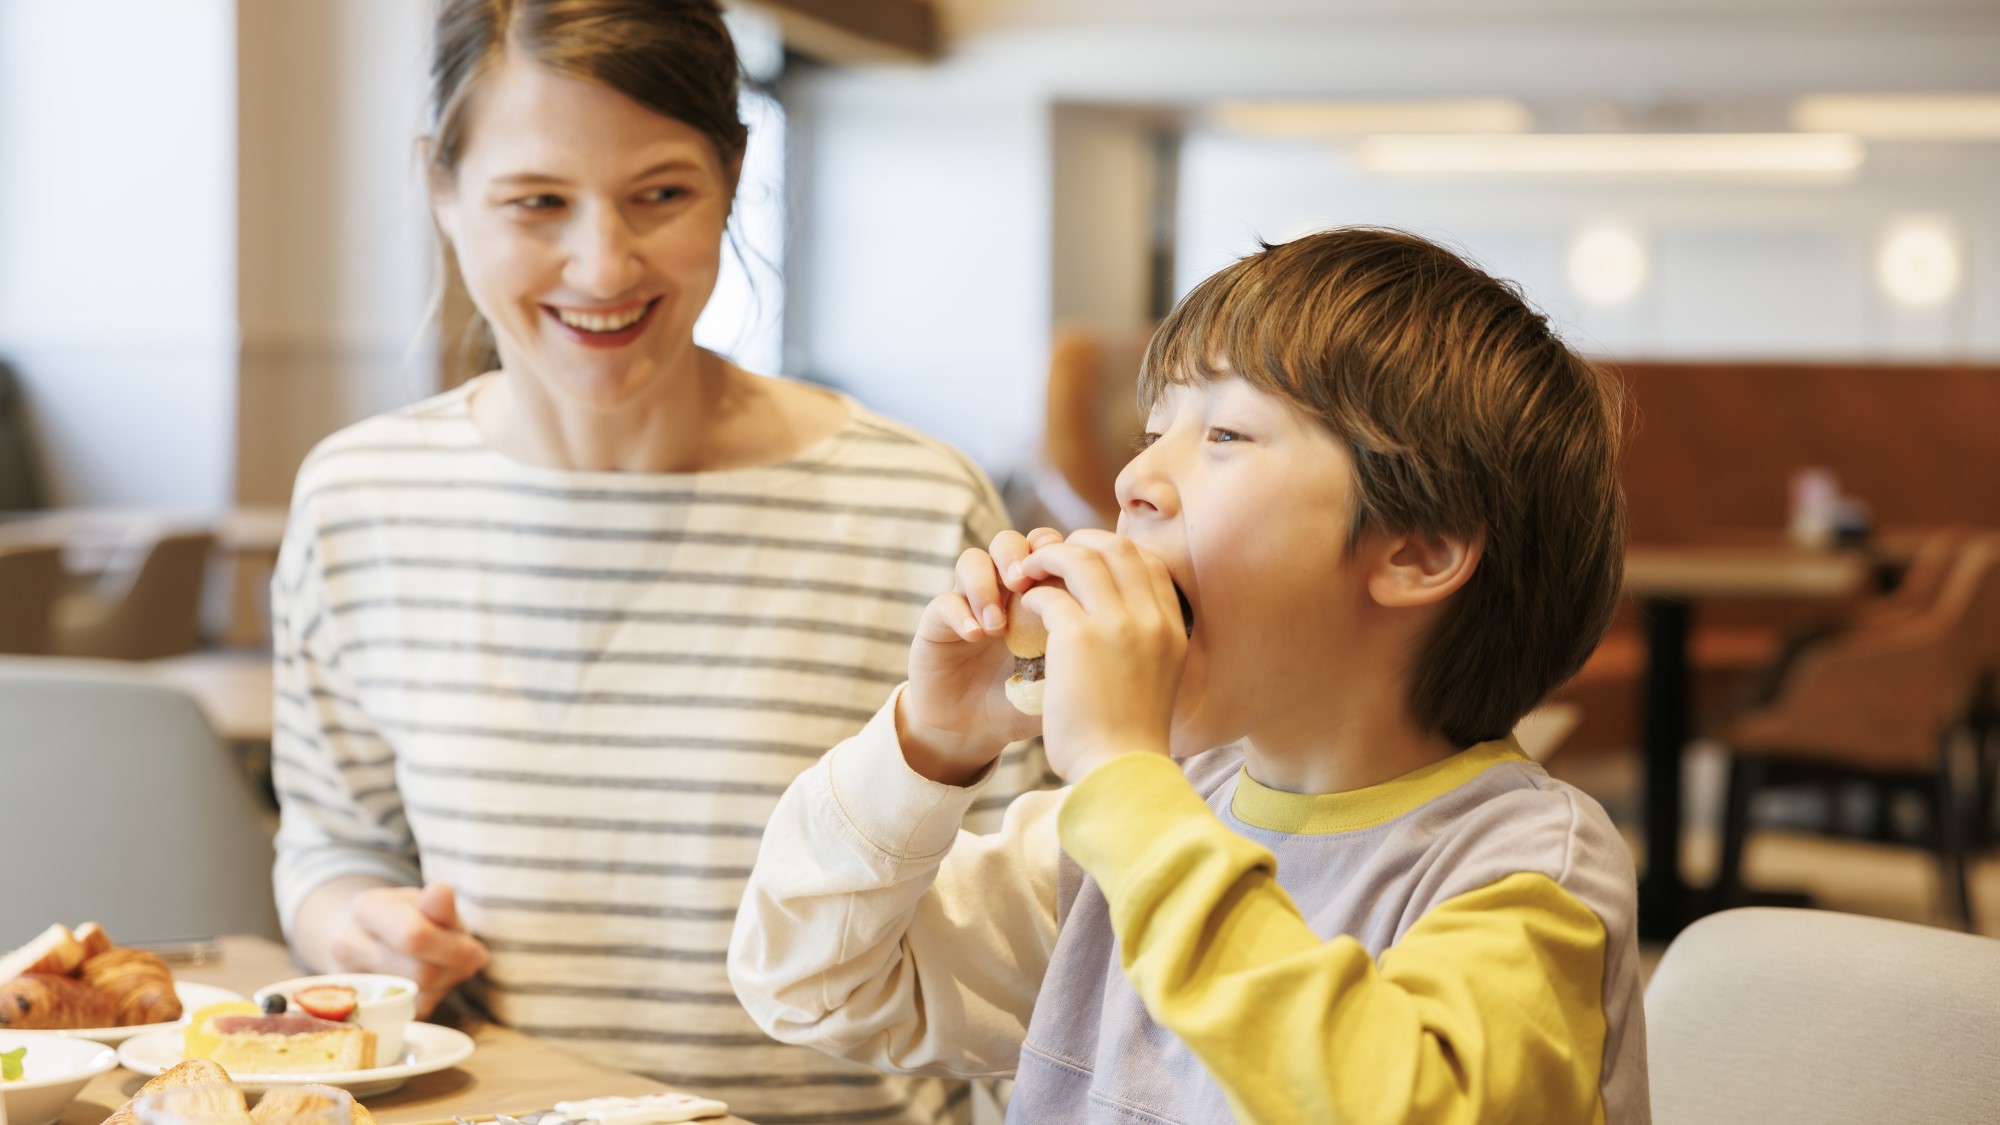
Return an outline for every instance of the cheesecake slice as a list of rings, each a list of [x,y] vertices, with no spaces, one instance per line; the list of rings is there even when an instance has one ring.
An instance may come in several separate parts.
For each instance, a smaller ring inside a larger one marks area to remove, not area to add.
[[[298,1015],[218,1015],[186,1036],[187,1056],[209,1058],[235,1074],[276,1075],[343,1072],[365,1070],[376,1066],[376,1037],[373,1031],[354,1025]]]

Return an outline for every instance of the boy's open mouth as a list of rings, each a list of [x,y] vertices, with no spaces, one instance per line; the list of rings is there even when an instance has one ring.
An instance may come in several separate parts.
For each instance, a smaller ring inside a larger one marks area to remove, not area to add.
[[[1194,614],[1189,599],[1176,581],[1175,588],[1181,611],[1183,616],[1186,635],[1191,639],[1194,628]]]

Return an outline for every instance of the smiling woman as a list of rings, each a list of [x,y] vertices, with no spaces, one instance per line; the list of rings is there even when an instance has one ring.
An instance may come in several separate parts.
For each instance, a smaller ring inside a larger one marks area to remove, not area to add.
[[[277,876],[281,911],[298,954],[318,971],[391,973],[417,982],[422,1012],[462,983],[503,1021],[610,1064],[723,1097],[752,1120],[926,1122],[967,1118],[963,1084],[874,1073],[767,1040],[736,1004],[723,965],[729,930],[767,816],[790,779],[864,722],[901,678],[912,628],[964,549],[989,542],[1006,520],[989,482],[955,450],[873,415],[847,398],[751,373],[695,344],[694,326],[715,287],[745,146],[734,51],[714,0],[445,0],[437,24],[432,131],[425,144],[433,212],[495,345],[499,367],[444,395],[330,437],[302,467],[273,597],[279,673],[273,767],[283,807]],[[990,784],[989,809],[1046,780],[1037,752],[1005,761]]]

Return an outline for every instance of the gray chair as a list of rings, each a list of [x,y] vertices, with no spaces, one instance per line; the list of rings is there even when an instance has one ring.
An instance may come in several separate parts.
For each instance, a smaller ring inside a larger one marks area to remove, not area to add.
[[[208,532],[175,532],[161,535],[147,546],[136,569],[106,576],[107,589],[72,595],[58,604],[55,622],[55,648],[61,655],[119,660],[148,660],[191,653],[200,644],[201,610],[208,559],[215,540]]]
[[[1656,1125],[1875,1125],[1886,1122],[1964,1123],[2000,1121],[2000,941],[1953,931],[1830,912],[1750,908],[1709,915],[1682,932],[1663,957],[1646,992],[1652,1106]]]
[[[11,548],[0,547],[0,654],[43,655],[52,652],[52,622],[63,579],[62,550],[54,546],[24,546]]]
[[[100,922],[120,942],[148,942],[231,933],[278,934],[272,887],[274,819],[261,806],[242,768],[209,726],[193,698],[131,665],[57,658],[0,657],[0,908],[0,949],[17,944],[52,923]]]

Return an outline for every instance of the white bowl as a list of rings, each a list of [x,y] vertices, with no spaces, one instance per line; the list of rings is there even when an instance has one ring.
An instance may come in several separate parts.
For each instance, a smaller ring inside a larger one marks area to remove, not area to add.
[[[405,1028],[415,1017],[418,988],[412,980],[389,975],[356,973],[337,973],[281,981],[258,990],[252,1000],[261,1007],[267,996],[281,994],[295,1007],[294,994],[319,985],[347,985],[357,992],[357,1008],[349,1020],[376,1034],[376,1066],[394,1066],[403,1063]]]
[[[89,1040],[69,1038],[46,1032],[20,1032],[0,1031],[0,1052],[9,1052],[21,1047],[28,1048],[22,1060],[24,1076],[20,1082],[0,1082],[0,1104],[4,1104],[4,1116],[9,1125],[51,1125],[94,1077],[117,1066],[117,1052],[109,1047]]]

